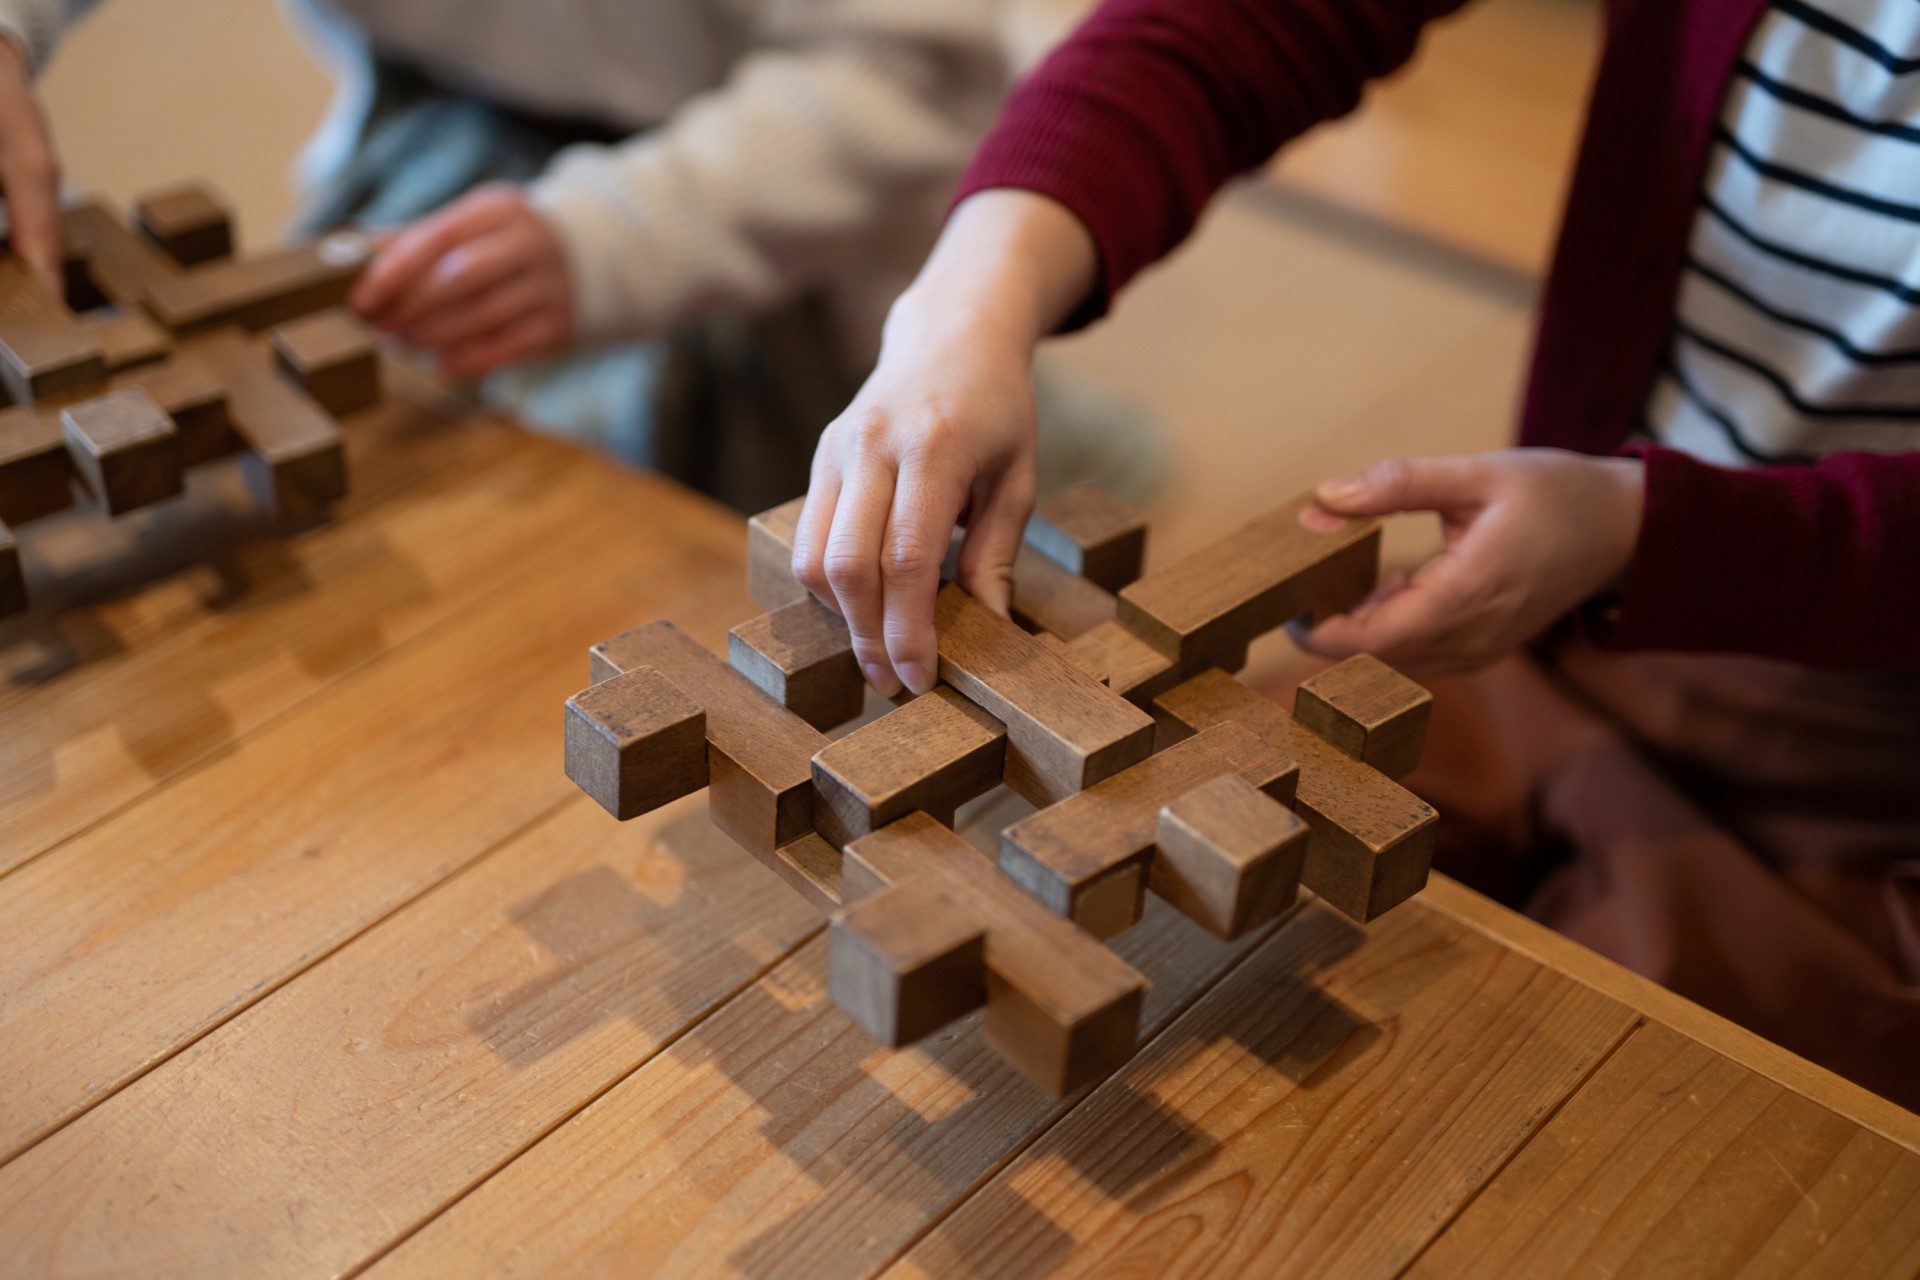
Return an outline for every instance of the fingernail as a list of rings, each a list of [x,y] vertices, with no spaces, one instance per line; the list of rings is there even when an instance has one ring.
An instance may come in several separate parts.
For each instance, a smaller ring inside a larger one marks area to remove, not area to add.
[[[900,690],[901,684],[894,672],[882,662],[862,663],[862,670],[869,684],[884,697],[892,697]]]
[[[1298,523],[1304,528],[1317,533],[1333,533],[1344,529],[1348,523],[1348,518],[1326,510],[1323,506],[1309,504],[1299,512]]]
[[[1316,496],[1324,501],[1336,503],[1354,501],[1364,493],[1364,484],[1358,475],[1350,475],[1327,480],[1316,489]]]
[[[935,679],[921,663],[909,661],[900,664],[897,669],[898,675],[907,687],[917,694],[924,694],[933,688]]]

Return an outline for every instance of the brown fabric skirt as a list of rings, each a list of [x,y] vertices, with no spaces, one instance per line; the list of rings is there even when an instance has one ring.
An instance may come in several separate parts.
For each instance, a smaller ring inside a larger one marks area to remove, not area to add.
[[[1407,782],[1443,814],[1436,861],[1439,868],[1616,961],[1909,1108],[1920,1110],[1920,675],[1817,671],[1745,657],[1603,653],[1571,640],[1470,677],[1430,681],[1437,700],[1423,765]]]

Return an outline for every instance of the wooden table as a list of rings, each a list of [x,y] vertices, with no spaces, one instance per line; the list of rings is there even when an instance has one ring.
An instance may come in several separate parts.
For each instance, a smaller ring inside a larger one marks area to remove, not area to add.
[[[824,998],[821,919],[710,826],[698,797],[641,822],[616,825],[560,771],[561,700],[585,681],[587,644],[660,615],[713,643],[745,616],[740,521],[682,492],[500,424],[394,401],[350,423],[355,495],[336,521],[285,540],[266,535],[227,472],[204,475],[187,501],[112,525],[86,515],[30,526],[23,541],[44,612],[0,630],[0,1275],[480,1275],[1233,1275],[1811,1274],[1913,1276],[1920,1268],[1920,1121],[1447,883],[1365,930],[1315,905],[1242,945],[1220,945],[1161,910],[1117,944],[1152,980],[1143,1051],[1117,1076],[1063,1105],[1036,1093],[982,1047],[973,1020],[904,1053],[877,1049]]]

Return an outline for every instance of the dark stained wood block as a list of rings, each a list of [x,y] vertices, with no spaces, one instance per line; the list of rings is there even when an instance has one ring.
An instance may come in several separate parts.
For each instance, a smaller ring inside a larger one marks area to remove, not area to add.
[[[1293,717],[1348,755],[1395,779],[1407,776],[1419,763],[1433,703],[1429,692],[1372,655],[1362,654],[1345,660],[1299,685]]]
[[[916,878],[873,894],[839,915],[833,922],[828,978],[829,994],[842,1009],[879,1042],[895,1048],[918,1040],[986,1003],[986,925],[980,915],[927,878]]]
[[[1154,696],[1178,682],[1181,672],[1175,661],[1136,636],[1115,620],[1109,620],[1083,633],[1067,644],[1074,658],[1103,673],[1109,688],[1140,707],[1148,706]]]
[[[823,838],[841,847],[919,809],[950,825],[957,807],[999,785],[1004,770],[1006,727],[952,689],[944,684],[823,748],[812,760],[816,826]]]
[[[137,387],[149,393],[173,420],[180,439],[183,465],[190,467],[233,453],[247,446],[232,426],[228,394],[222,382],[200,358],[188,353],[177,353],[158,363],[143,365],[114,377],[112,387]]]
[[[16,257],[0,258],[0,380],[16,403],[27,404],[54,395],[84,391],[104,385],[108,371],[100,346],[67,310],[62,300]]]
[[[1143,568],[1147,527],[1144,517],[1124,502],[1096,486],[1082,484],[1041,500],[1024,533],[1026,543],[1064,568],[1114,593],[1139,578]]]
[[[370,406],[380,398],[380,385],[377,338],[373,330],[346,308],[333,307],[278,326],[270,332],[270,342],[280,366],[303,390],[330,413],[340,416]]]
[[[984,1032],[988,1044],[1037,1085],[1058,1097],[1104,1075],[1132,1056],[1146,983],[1136,971],[1075,925],[1048,912],[995,869],[991,860],[928,815],[915,812],[848,846],[842,881],[849,905],[891,886],[925,879],[976,914],[986,923],[987,1005]]]
[[[19,525],[68,508],[73,504],[73,471],[58,413],[31,405],[0,409],[0,521]]]
[[[774,610],[804,598],[810,594],[792,577],[791,560],[797,523],[805,501],[803,496],[752,517],[748,523],[747,591],[751,598],[765,610]]]
[[[1369,594],[1376,583],[1380,527],[1373,519],[1348,519],[1334,532],[1320,532],[1301,525],[1299,516],[1313,502],[1311,494],[1302,496],[1120,591],[1117,617],[1136,635],[1176,661],[1183,671],[1196,672],[1208,663],[1237,668],[1250,641],[1301,616],[1325,616],[1351,608]]]
[[[1050,804],[1143,760],[1152,749],[1152,718],[1105,688],[1073,664],[951,584],[938,594],[936,613],[941,678],[1004,724],[1008,731],[1006,784],[1035,804]]]
[[[232,220],[228,209],[201,184],[187,184],[142,198],[135,204],[135,219],[141,231],[180,264],[190,266],[229,257],[233,250]]]
[[[1302,878],[1305,885],[1331,905],[1358,920],[1371,920],[1423,889],[1431,864],[1437,815],[1433,808],[1391,779],[1348,756],[1305,727],[1275,703],[1215,669],[1195,677],[1155,699],[1154,707],[1164,735],[1174,740],[1216,725],[1235,722],[1251,729],[1299,764],[1299,780],[1293,808],[1308,822],[1311,832]]]
[[[110,207],[98,201],[88,201],[62,210],[62,233],[71,253],[79,258],[91,287],[106,302],[124,311],[143,307],[149,291],[183,272],[179,264],[149,241],[129,228]]]
[[[338,232],[315,242],[200,266],[151,285],[145,297],[146,304],[160,322],[177,334],[205,331],[223,325],[238,325],[257,332],[317,310],[344,304],[371,255],[367,240],[356,233]]]
[[[126,388],[68,406],[60,416],[73,469],[85,487],[109,514],[117,515],[180,494],[183,489],[181,450],[174,424],[154,398],[139,388]]]
[[[702,708],[653,668],[642,666],[591,686],[567,700],[565,763],[567,775],[618,820],[630,820],[708,785],[706,714]]]
[[[642,666],[651,666],[706,711],[710,770],[710,807],[715,824],[762,860],[777,856],[776,850],[814,831],[811,760],[828,740],[797,716],[766,698],[751,682],[670,623],[657,622],[606,641],[592,650],[595,681]]]
[[[1158,752],[1135,765],[1008,827],[1002,834],[999,863],[1003,871],[1050,911],[1071,919],[1096,937],[1110,937],[1139,921],[1158,832],[1160,810],[1209,780],[1232,773],[1281,802],[1292,799],[1298,771],[1292,760],[1253,731],[1234,724],[1223,724]]]
[[[775,700],[819,730],[830,729],[859,717],[864,708],[865,683],[855,660],[847,626],[836,613],[807,596],[735,627],[729,634],[729,662]]]
[[[306,395],[277,374],[258,347],[243,334],[227,329],[182,345],[182,350],[202,362],[226,391],[227,407],[233,426],[248,448],[241,467],[258,502],[283,522],[302,522],[320,515],[346,492],[345,456],[339,429],[330,416]]]
[[[1059,565],[1025,543],[1016,554],[1010,614],[1019,624],[1030,630],[1047,632],[1069,641],[1115,618],[1116,600],[1111,592]]]
[[[1309,837],[1308,827],[1294,812],[1238,775],[1221,775],[1161,808],[1148,888],[1221,939],[1231,940],[1280,915],[1294,904]]]
[[[24,612],[28,606],[24,575],[17,544],[11,531],[4,523],[0,523],[0,617]]]
[[[101,349],[107,373],[111,375],[164,359],[172,350],[170,338],[148,317],[140,311],[105,311],[85,314],[78,319]]]

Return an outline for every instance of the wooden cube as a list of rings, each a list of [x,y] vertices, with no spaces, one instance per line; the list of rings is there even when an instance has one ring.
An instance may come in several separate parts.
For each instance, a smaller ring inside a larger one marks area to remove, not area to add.
[[[566,774],[616,818],[629,820],[706,786],[709,779],[706,712],[652,667],[639,667],[591,686],[568,699],[565,741]]]
[[[182,453],[173,421],[155,399],[142,388],[130,387],[72,405],[62,412],[63,430],[74,470],[90,493],[111,514],[117,515],[182,493]]]
[[[1411,772],[1421,757],[1432,704],[1431,694],[1372,655],[1362,654],[1348,659],[1300,684],[1293,713],[1298,721],[1354,759],[1370,765],[1390,778],[1400,778]]]
[[[857,718],[863,710],[865,684],[854,657],[850,637],[843,619],[809,595],[734,628],[729,635],[729,663],[768,695],[817,729],[826,730]]]
[[[140,199],[135,206],[135,220],[147,237],[183,266],[192,266],[230,256],[233,248],[231,217],[225,207],[203,186],[192,184],[174,188]]]
[[[1278,916],[1295,901],[1308,841],[1308,826],[1291,810],[1236,775],[1222,775],[1160,809],[1157,846],[1149,887],[1181,912],[1221,938],[1232,939]]]
[[[1092,485],[1078,485],[1040,501],[1024,535],[1026,543],[1066,569],[1110,591],[1118,591],[1139,578],[1143,568],[1146,531],[1145,519],[1121,500]]]
[[[986,1000],[986,925],[976,914],[926,880],[915,880],[877,893],[839,916],[834,922],[829,960],[829,992],[842,1009],[881,1043],[894,1047],[911,1043],[981,1006]]]
[[[316,401],[336,417],[374,404],[380,396],[377,342],[374,332],[348,310],[336,306],[280,326],[271,331],[271,343],[280,367]]]

